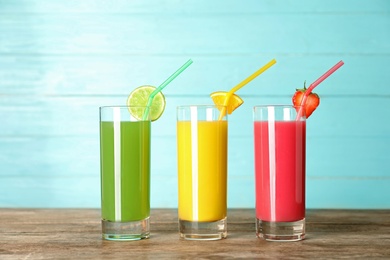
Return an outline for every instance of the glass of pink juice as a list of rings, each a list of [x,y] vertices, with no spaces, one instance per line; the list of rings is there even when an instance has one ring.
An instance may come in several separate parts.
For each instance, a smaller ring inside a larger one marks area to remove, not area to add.
[[[273,241],[296,241],[304,239],[305,235],[305,164],[306,124],[304,115],[297,119],[297,111],[295,107],[288,105],[272,105],[268,106],[255,106],[253,111],[254,123],[254,151],[255,173],[256,213],[256,233],[258,237]]]

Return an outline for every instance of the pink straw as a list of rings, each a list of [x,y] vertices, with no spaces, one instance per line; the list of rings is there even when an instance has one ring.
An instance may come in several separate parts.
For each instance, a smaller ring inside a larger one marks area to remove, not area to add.
[[[305,92],[302,100],[300,106],[301,106],[299,110],[298,114],[296,118],[298,119],[301,117],[302,113],[302,109],[304,108],[306,101],[307,98],[314,88],[317,86],[328,77],[332,74],[343,65],[344,65],[344,62],[341,60],[335,65],[320,77],[310,85],[308,89]]]

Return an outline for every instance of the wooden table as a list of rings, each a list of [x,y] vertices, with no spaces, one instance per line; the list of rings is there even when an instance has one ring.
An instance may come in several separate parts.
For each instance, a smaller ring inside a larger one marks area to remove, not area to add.
[[[109,259],[113,258],[140,259],[193,259],[248,258],[303,259],[324,259],[347,258],[381,259],[390,258],[390,210],[307,210],[307,236],[305,240],[298,242],[270,242],[256,238],[254,230],[254,209],[232,209],[228,211],[228,239],[216,241],[187,241],[179,239],[177,221],[177,209],[153,209],[151,215],[151,236],[148,240],[120,242],[106,241],[101,239],[100,213],[99,209],[0,209],[0,259]]]

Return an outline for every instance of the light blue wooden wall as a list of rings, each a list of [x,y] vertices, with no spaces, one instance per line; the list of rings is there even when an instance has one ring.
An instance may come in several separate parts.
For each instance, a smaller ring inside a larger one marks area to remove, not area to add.
[[[177,207],[177,185],[175,119],[175,106],[187,104],[212,103],[207,94],[217,90],[227,90],[274,57],[278,63],[237,93],[246,101],[229,119],[229,166],[228,207],[254,207],[254,187],[252,106],[262,104],[289,103],[295,88],[301,87],[305,79],[310,83],[341,59],[346,64],[315,90],[322,97],[320,108],[308,119],[307,134],[307,208],[390,208],[390,0],[330,0],[324,1],[314,0],[279,1],[265,0],[237,1],[181,0],[170,1],[14,0],[0,0],[0,207],[100,207],[99,167],[98,107],[104,105],[123,105],[131,89],[144,84],[158,85],[188,59],[193,59],[194,63],[165,89],[167,104],[166,111],[161,119],[153,123],[152,140],[152,207]]]

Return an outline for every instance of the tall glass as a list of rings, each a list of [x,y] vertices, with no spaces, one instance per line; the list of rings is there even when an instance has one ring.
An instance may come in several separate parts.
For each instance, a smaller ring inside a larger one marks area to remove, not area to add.
[[[177,136],[178,158],[178,204],[179,226],[180,237],[189,240],[215,240],[226,238],[227,234],[227,144],[228,125],[227,117],[219,118],[221,107],[210,105],[202,106],[181,106],[177,108]]]
[[[295,241],[304,239],[305,235],[305,158],[306,130],[305,115],[297,119],[297,110],[293,106],[283,105],[277,106],[255,106],[253,114],[254,116],[254,136],[256,207],[256,235],[267,240]]]
[[[139,120],[131,116],[129,112],[129,107],[118,107],[100,107],[100,155],[101,177],[101,204],[102,226],[102,235],[104,239],[111,240],[137,240],[149,237],[150,233],[149,227],[150,205],[150,140],[151,122],[149,119],[145,120]],[[143,111],[146,107],[139,107]]]

